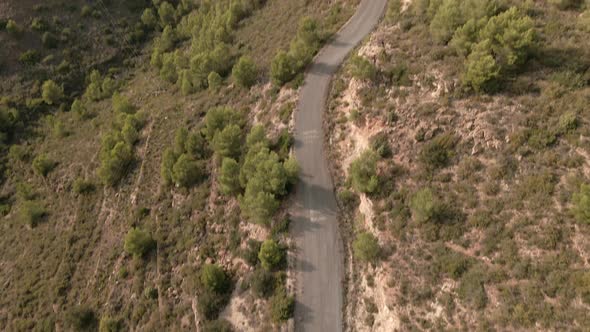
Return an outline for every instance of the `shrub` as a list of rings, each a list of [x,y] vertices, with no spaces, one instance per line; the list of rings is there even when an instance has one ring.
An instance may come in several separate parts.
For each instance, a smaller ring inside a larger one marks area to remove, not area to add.
[[[488,301],[487,294],[484,287],[484,282],[483,275],[476,269],[471,269],[465,273],[461,279],[461,282],[457,291],[460,298],[469,305],[479,310],[484,309]]]
[[[48,173],[55,168],[56,163],[50,159],[48,158],[46,154],[40,154],[33,160],[32,165],[33,169],[35,173],[44,177],[47,176]]]
[[[258,257],[259,251],[260,253],[261,242],[258,241],[253,239],[248,239],[247,244],[247,249],[244,250],[242,254],[245,261],[251,266],[255,266],[257,265],[259,261]]]
[[[58,44],[58,39],[53,33],[49,32],[45,32],[42,36],[42,43],[44,47],[51,49],[56,48]]]
[[[423,188],[416,192],[412,198],[410,203],[410,207],[413,217],[417,222],[422,223],[436,219],[440,211],[440,203],[438,197],[428,188]]]
[[[79,177],[74,181],[73,186],[73,191],[77,194],[87,194],[92,192],[95,190],[95,186],[92,182]]]
[[[22,30],[21,29],[19,25],[13,19],[9,19],[5,25],[6,31],[14,35],[16,35],[20,34]]]
[[[54,81],[48,80],[43,83],[42,88],[42,97],[46,104],[52,105],[58,103],[63,97],[63,88],[59,87]]]
[[[265,191],[263,181],[262,179],[257,177],[248,181],[244,195],[240,199],[240,207],[243,214],[253,222],[262,225],[269,225],[271,218],[279,207],[279,202],[272,193]]]
[[[462,77],[462,81],[464,85],[472,87],[476,92],[487,91],[491,90],[495,81],[500,75],[500,67],[497,63],[492,53],[489,40],[485,40],[475,45],[473,52],[467,57],[465,64],[465,71]]]
[[[261,262],[263,268],[267,270],[274,270],[283,262],[285,254],[283,250],[275,240],[269,239],[262,243],[258,257]]]
[[[300,168],[299,164],[295,158],[294,156],[290,156],[289,158],[284,161],[283,166],[287,178],[287,182],[293,186],[296,182],[299,176]]]
[[[452,134],[444,134],[436,137],[423,146],[420,152],[419,159],[422,164],[430,171],[447,166],[453,154],[453,150],[457,142],[456,136]]]
[[[378,157],[372,150],[366,150],[357,158],[351,163],[349,170],[349,175],[354,189],[360,192],[367,193],[373,193],[377,188],[378,184],[377,169],[377,165],[376,165]]]
[[[214,151],[221,157],[237,158],[240,153],[242,145],[242,130],[239,126],[234,124],[230,124],[224,128],[217,134],[215,136],[212,143]]]
[[[388,135],[384,132],[380,132],[369,139],[370,148],[374,151],[381,157],[385,158],[391,156],[391,148],[389,144]]]
[[[134,159],[132,148],[127,144],[123,142],[117,142],[112,149],[101,152],[101,165],[99,169],[99,175],[106,185],[114,185],[125,176],[128,169]]]
[[[273,321],[279,323],[285,321],[289,319],[293,316],[295,307],[295,300],[293,296],[288,295],[286,290],[284,287],[280,287],[271,298],[269,302],[271,317]]]
[[[132,114],[136,112],[136,108],[125,96],[118,94],[120,93],[114,93],[112,97],[112,101],[113,109],[118,113]]]
[[[361,80],[365,80],[374,81],[377,76],[377,69],[370,61],[363,57],[359,56],[353,56],[350,61],[350,72],[352,76],[356,78]]]
[[[160,5],[158,9],[158,14],[160,18],[161,25],[163,26],[174,25],[176,20],[175,19],[175,10],[173,6],[169,3],[165,1],[163,1]]]
[[[357,235],[353,243],[353,251],[356,258],[362,261],[367,262],[375,262],[379,255],[380,251],[380,247],[376,238],[374,235],[368,232],[362,232]]]
[[[221,86],[223,83],[223,79],[217,72],[213,71],[208,75],[207,80],[208,84],[208,88],[213,91],[217,91]]]
[[[101,317],[99,325],[99,332],[118,332],[123,330],[123,327],[121,321],[119,320],[106,315],[106,316]]]
[[[228,158],[224,158],[222,162],[221,168],[219,176],[219,180],[220,188],[223,193],[227,195],[233,195],[239,192],[240,188],[239,176],[240,168],[238,163],[234,159]]]
[[[273,81],[276,85],[281,86],[290,81],[296,76],[297,70],[295,61],[292,56],[287,53],[283,51],[279,51],[272,61],[271,66],[271,77]]]
[[[203,175],[203,166],[197,161],[192,158],[186,154],[182,154],[175,163],[172,169],[172,179],[176,184],[178,186],[185,187],[189,187],[199,181]]]
[[[261,144],[265,146],[268,146],[269,144],[268,140],[266,136],[266,131],[264,126],[259,124],[252,127],[249,134],[247,135],[246,140],[246,148],[250,148],[257,144]]]
[[[231,323],[226,320],[222,319],[215,319],[217,320],[209,321],[204,323],[202,331],[205,332],[232,332],[235,330],[234,329]]]
[[[204,290],[197,298],[197,304],[199,313],[207,320],[212,320],[217,319],[219,313],[223,308],[229,299],[228,294],[219,294],[215,292],[208,290]]]
[[[93,310],[85,306],[77,306],[68,311],[67,315],[65,320],[68,327],[75,331],[90,331],[96,328],[97,320],[95,314]]]
[[[151,8],[146,8],[143,12],[141,18],[143,25],[149,29],[155,29],[158,23],[158,19],[153,9]]]
[[[573,206],[572,207],[572,211],[575,217],[578,222],[586,224],[590,224],[590,185],[586,184],[581,184],[578,192],[574,193],[572,199]]]
[[[202,268],[200,274],[200,280],[203,286],[208,290],[214,292],[218,294],[223,294],[229,291],[230,285],[230,281],[224,270],[216,264],[205,264]]]
[[[31,66],[36,64],[41,60],[41,56],[40,55],[37,51],[33,50],[28,50],[24,52],[19,56],[19,62],[24,65],[28,65]]]
[[[234,66],[232,71],[232,75],[235,81],[242,87],[249,88],[256,83],[258,71],[254,62],[250,57],[246,56],[242,56]]]
[[[275,286],[275,278],[272,272],[265,269],[256,269],[253,273],[250,279],[250,286],[255,296],[262,298],[267,298],[273,294]]]
[[[39,223],[43,220],[43,218],[47,216],[47,211],[44,205],[38,202],[34,201],[24,201],[20,207],[19,213],[21,222],[30,227],[33,228]]]
[[[81,16],[84,17],[89,17],[92,13],[92,8],[88,5],[84,5],[81,9]]]
[[[149,233],[138,228],[131,228],[125,237],[124,244],[124,249],[127,253],[132,255],[137,258],[141,258],[154,248],[157,244]]]
[[[430,24],[430,32],[436,41],[443,44],[449,41],[453,34],[456,28],[462,25],[464,21],[464,17],[461,11],[461,2],[458,0],[444,0],[436,12]]]
[[[129,145],[129,146],[133,146],[137,141],[139,137],[139,134],[133,123],[133,122],[128,119],[127,119],[124,124],[121,130],[121,135],[123,139],[123,141]]]

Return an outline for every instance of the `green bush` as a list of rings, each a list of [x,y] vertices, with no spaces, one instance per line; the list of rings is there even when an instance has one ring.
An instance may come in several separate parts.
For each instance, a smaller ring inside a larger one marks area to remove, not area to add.
[[[466,303],[470,306],[475,308],[479,310],[483,309],[487,306],[488,299],[486,291],[484,287],[484,280],[483,276],[479,270],[475,269],[471,269],[465,273],[462,278],[457,292],[460,298]]]
[[[572,211],[577,221],[584,224],[590,224],[590,185],[586,184],[581,184],[579,191],[573,194],[572,199],[573,206],[572,207]]]
[[[208,88],[213,91],[217,91],[222,85],[223,83],[223,79],[217,72],[213,71],[208,75],[207,80],[208,84]]]
[[[457,143],[457,137],[454,135],[449,133],[437,136],[433,139],[425,144],[422,148],[419,155],[419,159],[426,169],[431,171],[440,168],[447,166],[454,153],[453,150]]]
[[[286,290],[284,287],[280,287],[271,298],[269,302],[271,317],[273,321],[279,323],[287,320],[293,317],[295,306],[295,300],[293,296],[288,295]]]
[[[223,319],[216,319],[216,320],[205,322],[202,329],[203,332],[232,332],[235,330],[234,329],[231,323]]]
[[[500,67],[497,63],[491,51],[491,44],[489,40],[484,40],[474,46],[472,53],[467,58],[465,62],[465,71],[462,77],[462,81],[464,85],[472,87],[477,92],[492,90],[496,79],[500,76]]]
[[[19,58],[19,62],[23,65],[25,65],[32,66],[38,63],[41,59],[41,57],[39,53],[35,50],[28,50],[20,54]]]
[[[247,248],[243,251],[242,255],[247,264],[251,266],[255,266],[257,265],[259,261],[258,257],[259,251],[260,253],[261,242],[253,239],[248,239],[247,244]]]
[[[240,168],[238,163],[234,159],[228,158],[223,158],[219,176],[220,189],[223,193],[227,195],[233,195],[238,193],[241,189],[239,180],[239,176]]]
[[[235,81],[242,87],[249,88],[255,84],[257,80],[258,71],[254,62],[250,57],[246,56],[242,56],[234,66],[232,71],[232,75]]]
[[[123,325],[121,321],[119,320],[106,315],[106,316],[101,317],[99,325],[99,332],[116,332],[123,331]]]
[[[275,286],[276,281],[273,273],[265,269],[256,269],[253,273],[250,279],[250,286],[254,295],[260,298],[268,298],[274,292]]]
[[[197,303],[198,311],[205,319],[210,320],[214,320],[218,318],[219,313],[227,303],[229,299],[228,294],[220,294],[210,290],[206,289],[197,297]]]
[[[350,60],[350,72],[352,76],[358,79],[363,80],[374,81],[377,76],[377,69],[370,61],[363,57],[359,56],[353,56]]]
[[[357,234],[356,238],[353,243],[353,251],[356,258],[364,262],[375,262],[379,255],[381,250],[376,237],[372,234],[368,232],[363,232],[358,234]]]
[[[222,268],[215,264],[205,264],[202,268],[200,274],[200,280],[203,286],[208,290],[214,292],[218,294],[223,294],[228,292],[230,287],[230,280]]]
[[[422,223],[436,219],[439,213],[440,209],[440,202],[438,197],[428,188],[423,188],[416,192],[413,196],[410,202],[410,207],[413,217],[417,222]]]
[[[242,213],[253,222],[259,224],[269,226],[271,218],[277,210],[280,203],[275,196],[275,195],[264,190],[265,185],[262,178],[256,177],[257,178],[250,179],[247,184],[244,195],[239,200]]]
[[[297,70],[295,60],[293,57],[286,52],[282,51],[279,51],[272,61],[271,66],[271,77],[273,81],[276,85],[281,86],[292,80],[297,74]]]
[[[156,242],[149,233],[138,228],[131,228],[125,237],[124,244],[124,249],[127,253],[132,255],[137,258],[140,258],[144,256],[150,251],[155,248]]]
[[[121,141],[115,144],[112,149],[106,149],[101,152],[101,164],[98,173],[105,184],[110,185],[114,185],[123,178],[126,174],[130,165],[131,165],[134,159],[132,148],[127,144]]]
[[[95,329],[97,324],[97,319],[93,310],[85,306],[78,306],[69,310],[66,315],[65,320],[68,327],[74,331],[91,331]]]
[[[6,24],[5,27],[6,31],[10,33],[10,34],[17,35],[21,33],[22,31],[21,27],[12,19],[9,19]]]
[[[134,114],[136,110],[136,108],[125,96],[121,95],[118,93],[114,93],[112,97],[112,102],[113,108],[117,113]]]
[[[182,154],[177,160],[174,165],[172,169],[172,179],[176,184],[178,186],[185,187],[189,187],[193,185],[203,177],[204,173],[203,166],[200,162],[196,161],[191,157],[186,154]]]
[[[42,203],[35,201],[25,201],[20,205],[19,214],[20,220],[26,225],[33,228],[39,223],[46,217],[48,213],[45,207]]]
[[[390,157],[392,153],[391,148],[389,142],[389,138],[386,132],[381,132],[369,138],[369,144],[371,149],[377,153],[380,157],[385,158]]]
[[[49,49],[52,49],[57,47],[59,41],[57,36],[56,36],[51,32],[45,32],[42,36],[42,42],[43,46]]]
[[[57,104],[63,97],[63,88],[59,87],[53,80],[48,80],[43,83],[42,88],[42,97],[45,103],[50,105]]]
[[[359,192],[367,193],[371,193],[376,190],[378,185],[377,168],[377,164],[378,156],[373,150],[366,150],[350,164],[349,173],[353,188]]]
[[[270,271],[278,268],[285,258],[285,252],[275,240],[269,239],[262,243],[258,257],[261,262],[263,268]]]
[[[33,169],[35,173],[41,176],[46,177],[48,173],[54,169],[56,165],[56,163],[50,159],[48,157],[46,154],[40,154],[33,160],[32,165]]]
[[[213,149],[217,155],[221,157],[225,157],[236,158],[240,155],[242,144],[242,130],[239,126],[234,124],[230,124],[224,128],[216,135],[212,142]]]
[[[151,8],[146,8],[143,12],[141,18],[141,20],[144,26],[149,29],[155,29],[158,24],[158,19],[153,9]]]
[[[246,138],[246,146],[249,150],[251,148],[257,144],[261,144],[267,147],[270,145],[266,136],[266,130],[264,126],[259,124],[253,126],[250,131]]]
[[[90,181],[83,179],[85,178],[78,177],[73,183],[73,191],[77,194],[87,194],[92,192],[96,189],[94,183]]]

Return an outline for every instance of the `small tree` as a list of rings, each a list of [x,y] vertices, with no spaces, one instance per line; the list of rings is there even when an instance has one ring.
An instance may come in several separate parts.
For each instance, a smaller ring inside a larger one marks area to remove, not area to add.
[[[122,134],[123,139],[129,146],[133,146],[137,141],[139,137],[139,134],[134,125],[132,121],[126,120],[121,131],[121,136]]]
[[[590,185],[586,184],[581,184],[579,191],[573,194],[572,201],[573,205],[572,210],[574,216],[578,222],[586,224],[590,224]]]
[[[292,56],[283,51],[279,51],[272,61],[271,66],[271,77],[277,86],[281,86],[290,81],[296,76],[297,72],[295,61]]]
[[[271,298],[269,302],[271,317],[274,322],[279,323],[285,321],[289,319],[293,316],[295,307],[295,302],[294,297],[289,295],[284,287],[280,287]]]
[[[120,93],[114,93],[112,97],[112,101],[113,109],[118,113],[132,114],[136,112],[136,108],[125,96],[118,94]]]
[[[217,72],[213,71],[211,72],[210,72],[207,78],[208,86],[209,89],[213,91],[217,91],[221,86],[223,82],[222,78]]]
[[[378,181],[376,164],[378,159],[376,153],[371,150],[367,150],[352,162],[349,169],[349,173],[354,189],[360,192],[367,193],[372,193],[377,189]]]
[[[123,327],[121,321],[119,320],[106,315],[106,316],[101,317],[99,325],[99,332],[118,332],[123,330]]]
[[[161,25],[163,26],[174,25],[176,21],[175,17],[175,13],[176,13],[174,8],[171,4],[166,1],[163,1],[160,5],[158,9],[158,14],[160,18]]]
[[[295,184],[299,176],[300,167],[297,161],[294,156],[290,156],[287,160],[284,161],[283,165],[287,178],[287,182],[291,184]]]
[[[417,222],[422,223],[436,219],[440,210],[440,205],[438,197],[428,188],[423,188],[415,193],[410,202],[410,207],[413,217]]]
[[[353,56],[350,61],[350,72],[352,76],[356,78],[361,80],[365,80],[374,81],[377,76],[377,70],[375,66],[371,62],[365,58],[360,56]]]
[[[142,14],[141,19],[142,23],[149,29],[153,29],[157,26],[158,22],[158,19],[153,9],[149,8],[146,8]]]
[[[259,124],[252,127],[249,134],[247,135],[246,140],[246,148],[250,148],[255,145],[260,143],[264,145],[264,146],[268,146],[268,140],[266,136],[266,131],[264,126]]]
[[[263,225],[269,225],[271,217],[275,213],[279,206],[279,202],[272,193],[264,191],[263,179],[256,177],[250,180],[249,180],[245,190],[244,196],[240,198],[240,206],[243,214],[251,220],[252,222]]]
[[[246,56],[242,56],[234,66],[232,71],[232,75],[236,82],[242,87],[249,88],[256,83],[257,77],[257,70],[256,65],[250,57]]]
[[[465,71],[462,78],[462,81],[464,85],[472,87],[477,92],[479,92],[491,89],[492,85],[500,75],[500,69],[489,47],[489,41],[487,40],[476,45],[473,52],[468,57],[465,63]]]
[[[43,83],[42,88],[42,97],[45,103],[52,105],[58,103],[63,97],[63,88],[59,87],[53,80],[48,80]]]
[[[282,249],[276,241],[270,239],[263,242],[260,249],[258,257],[261,262],[263,268],[267,270],[274,270],[280,265],[284,258],[284,253]]]
[[[240,188],[241,189],[239,181],[239,174],[240,168],[238,163],[234,159],[228,158],[224,158],[222,162],[219,178],[219,182],[222,192],[227,195],[233,195],[239,192]]]
[[[205,264],[202,268],[200,275],[200,280],[204,287],[208,290],[214,292],[218,294],[222,294],[226,293],[229,289],[230,285],[230,281],[224,270],[216,264]]]
[[[368,232],[363,232],[358,234],[353,244],[353,249],[355,257],[360,260],[366,262],[374,262],[378,258],[380,251],[380,247],[376,238],[374,235]]]
[[[33,161],[32,166],[35,173],[44,177],[55,167],[55,162],[48,158],[46,154],[39,154]]]
[[[202,166],[196,161],[186,154],[182,154],[178,159],[174,165],[172,169],[172,178],[177,186],[188,187],[192,186],[195,183],[202,177]]]
[[[47,211],[44,205],[38,202],[34,201],[29,201],[27,200],[22,203],[20,207],[19,213],[21,222],[30,227],[33,228],[47,215]]]
[[[224,157],[235,157],[239,156],[242,144],[242,131],[240,127],[231,123],[218,133],[213,140],[213,147],[215,151],[219,156]]]
[[[131,228],[125,237],[124,244],[124,250],[128,253],[132,255],[137,258],[141,258],[155,247],[156,243],[148,232],[141,230],[137,228]]]
[[[253,273],[250,279],[250,286],[253,292],[257,297],[264,298],[268,298],[273,292],[275,288],[275,278],[272,272],[265,269],[256,269]]]
[[[95,314],[93,310],[85,306],[78,306],[73,308],[67,313],[66,318],[66,325],[74,331],[90,331],[96,328],[97,320]]]

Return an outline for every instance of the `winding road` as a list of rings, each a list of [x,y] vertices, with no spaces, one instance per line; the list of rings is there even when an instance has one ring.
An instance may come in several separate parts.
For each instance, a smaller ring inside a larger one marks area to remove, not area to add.
[[[313,331],[330,332],[343,330],[342,313],[344,290],[343,283],[344,261],[343,244],[339,232],[338,219],[338,211],[324,146],[324,137],[322,122],[329,87],[333,75],[349,53],[376,26],[384,11],[387,0],[362,0],[355,14],[349,21],[320,52],[308,70],[300,95],[298,109],[295,115],[295,155],[301,167],[301,177],[296,189],[295,202],[291,211],[293,219],[292,233],[297,244],[297,257],[295,263],[298,291],[296,295],[295,316],[295,331]]]

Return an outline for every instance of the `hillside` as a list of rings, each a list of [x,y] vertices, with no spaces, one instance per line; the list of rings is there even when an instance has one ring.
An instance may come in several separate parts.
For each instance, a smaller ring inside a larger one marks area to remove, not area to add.
[[[590,325],[590,220],[587,215],[590,174],[589,116],[590,92],[590,3],[582,1],[516,1],[390,0],[387,18],[349,60],[333,84],[325,127],[339,199],[347,214],[342,227],[347,230],[349,250],[356,264],[350,280],[348,317],[354,331],[420,331],[425,330],[508,331],[584,331]]]
[[[287,232],[289,220],[283,207],[297,177],[297,162],[290,157],[292,114],[303,70],[320,47],[351,15],[357,2],[353,0],[132,1],[71,1],[9,1],[0,3],[0,58],[0,137],[3,171],[0,189],[1,228],[0,247],[0,327],[10,331],[140,330],[145,331],[182,330],[226,331],[275,330],[292,316],[294,302],[288,257],[290,242]]]

